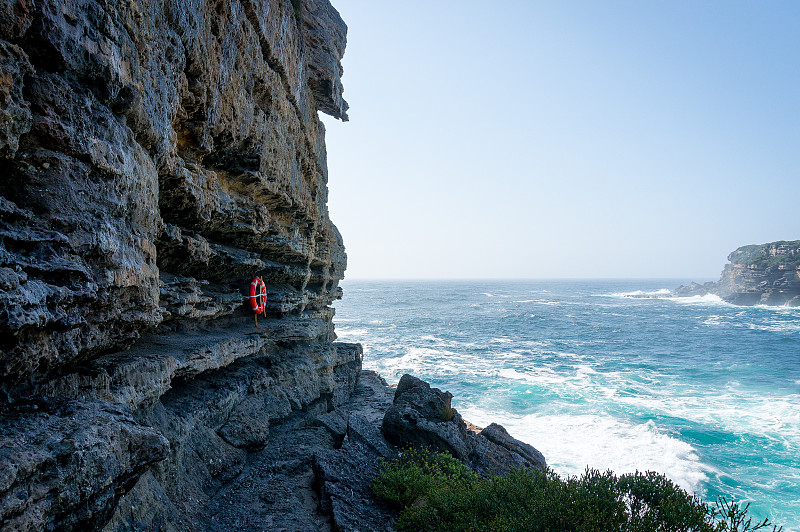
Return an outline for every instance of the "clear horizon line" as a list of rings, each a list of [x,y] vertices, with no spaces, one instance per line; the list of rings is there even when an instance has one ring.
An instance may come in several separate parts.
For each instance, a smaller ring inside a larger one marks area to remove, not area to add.
[[[682,281],[691,280],[698,282],[714,281],[718,280],[718,276],[713,277],[707,276],[688,276],[666,277],[655,276],[643,277],[347,277],[346,275],[343,281],[543,281],[566,280],[582,281],[601,280],[620,280],[663,281],[678,280]]]

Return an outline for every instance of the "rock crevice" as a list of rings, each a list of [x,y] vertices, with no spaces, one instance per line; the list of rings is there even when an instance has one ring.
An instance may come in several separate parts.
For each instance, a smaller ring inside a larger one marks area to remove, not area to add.
[[[328,216],[324,130],[317,111],[347,119],[341,77],[347,27],[327,0],[288,1],[222,0],[217,2],[69,0],[0,0],[0,299],[0,529],[39,530],[82,528],[186,529],[183,524],[197,522],[208,499],[242,470],[251,454],[265,448],[277,426],[333,410],[349,398],[361,366],[360,346],[335,343],[330,304],[338,298],[346,260],[342,239]],[[256,329],[246,299],[249,280],[261,274],[268,287],[268,310]]]
[[[420,442],[452,452],[485,475],[517,466],[542,467],[541,455],[494,425],[475,435],[450,406],[450,396],[406,376],[396,393],[374,373],[361,371],[362,346],[336,342],[331,303],[340,297],[346,258],[342,238],[329,216],[325,138],[318,111],[348,120],[341,79],[347,27],[327,0],[131,0],[0,0],[0,530],[388,530],[393,516],[368,489],[381,459],[395,456],[398,444]],[[247,289],[256,274],[266,282],[269,303],[255,326]]]

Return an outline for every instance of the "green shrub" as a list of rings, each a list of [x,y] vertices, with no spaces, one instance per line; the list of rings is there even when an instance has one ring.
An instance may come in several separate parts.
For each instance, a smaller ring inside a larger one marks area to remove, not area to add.
[[[771,526],[773,532],[778,532],[782,531],[782,527],[778,528],[765,518],[763,521],[752,523],[752,518],[747,515],[750,503],[747,503],[743,508],[740,504],[729,501],[724,497],[718,497],[715,504],[715,508],[711,510],[712,514],[724,524],[723,530],[727,532],[746,532],[765,529]]]
[[[779,241],[765,244],[742,246],[730,254],[728,258],[732,265],[752,266],[763,269],[772,267],[783,266],[789,268],[795,268],[800,267],[800,255],[782,254],[771,255],[771,249],[783,246],[790,248],[800,248],[800,241]]]
[[[580,532],[745,532],[769,526],[767,519],[754,525],[746,517],[747,509],[721,499],[713,509],[662,475],[651,472],[618,476],[589,469],[583,475],[563,479],[550,469],[542,470],[520,469],[511,471],[508,475],[483,479],[447,453],[434,453],[419,449],[405,451],[399,460],[382,463],[382,470],[371,485],[377,496],[394,504],[401,511],[394,527],[399,531],[510,531],[529,532],[569,531]]]
[[[440,412],[440,419],[443,421],[450,421],[453,417],[456,411],[451,405],[444,405]]]
[[[626,502],[627,516],[629,521],[627,530],[644,532],[652,530],[678,531],[689,530],[705,531],[720,530],[719,525],[712,519],[709,507],[696,497],[687,493],[663,475],[652,472],[638,473],[621,476],[617,482],[621,497]]]
[[[446,453],[431,453],[421,449],[410,449],[403,452],[399,459],[392,461],[382,461],[382,470],[371,486],[377,496],[395,504],[400,508],[408,507],[425,497],[439,490],[446,489],[455,484],[471,484],[478,481],[477,475],[460,461]]]

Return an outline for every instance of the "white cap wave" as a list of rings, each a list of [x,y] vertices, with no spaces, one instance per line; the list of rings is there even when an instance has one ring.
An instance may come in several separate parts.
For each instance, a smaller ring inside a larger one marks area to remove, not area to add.
[[[652,420],[639,424],[626,423],[612,417],[589,414],[570,415],[534,414],[519,416],[488,412],[473,408],[466,408],[462,413],[465,419],[482,426],[494,422],[502,424],[512,436],[532,445],[544,454],[549,466],[561,475],[580,475],[588,467],[602,471],[611,470],[618,475],[640,471],[655,471],[663,474],[690,493],[697,493],[713,468],[701,462],[694,448],[690,445],[660,431]]]

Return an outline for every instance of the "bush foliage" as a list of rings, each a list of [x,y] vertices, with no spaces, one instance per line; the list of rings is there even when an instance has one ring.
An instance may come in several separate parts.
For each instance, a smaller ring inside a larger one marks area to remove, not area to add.
[[[563,479],[550,470],[517,469],[507,475],[484,479],[447,453],[435,453],[420,449],[409,449],[397,461],[383,462],[381,471],[371,484],[375,494],[394,505],[401,512],[394,526],[399,531],[437,531],[602,532],[610,531],[619,532],[744,532],[770,527],[773,532],[780,531],[766,520],[754,524],[747,516],[747,508],[720,498],[713,508],[686,492],[664,476],[653,472],[629,474],[618,477],[612,473],[588,469],[582,476]]]
[[[728,258],[732,265],[752,266],[763,269],[773,267],[782,266],[790,268],[795,268],[800,267],[800,255],[796,251],[800,246],[800,241],[780,241],[766,244],[742,246],[730,254]],[[784,248],[783,251],[773,255],[778,248]]]

